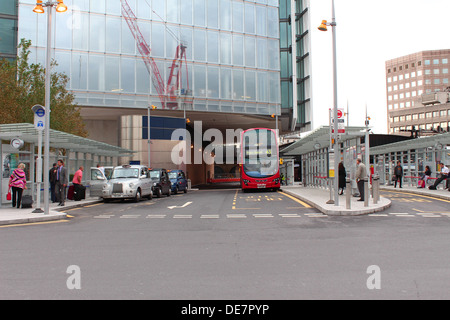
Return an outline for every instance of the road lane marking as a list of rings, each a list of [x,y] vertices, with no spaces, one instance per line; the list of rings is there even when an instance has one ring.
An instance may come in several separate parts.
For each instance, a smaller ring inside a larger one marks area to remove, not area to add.
[[[278,191],[278,193],[282,194],[282,195],[287,197],[300,204],[305,208],[310,208],[312,207],[308,204],[292,196],[281,191]]]
[[[122,219],[135,219],[140,217],[142,215],[123,215],[119,217]]]
[[[227,218],[233,219],[237,219],[246,218],[248,217],[244,214],[227,214]]]
[[[0,228],[20,227],[33,226],[37,225],[56,224],[61,223],[68,222],[71,220],[60,219],[62,220],[51,221],[43,222],[26,223],[20,224],[16,224],[4,225],[0,226]]]
[[[188,202],[183,205],[181,206],[172,206],[166,207],[171,210],[174,209],[185,208],[193,203],[194,202]]]
[[[174,215],[174,217],[172,218],[177,219],[191,219],[192,217],[192,215]]]
[[[203,219],[219,219],[219,215],[201,215],[200,218]]]
[[[145,218],[152,219],[162,219],[166,217],[166,215],[162,215],[153,214],[149,215]]]
[[[272,218],[275,217],[271,214],[253,214],[253,217],[256,218]]]
[[[108,219],[115,216],[116,215],[98,215],[100,216],[95,216],[92,218],[97,219]]]
[[[285,218],[300,218],[302,217],[298,214],[279,214],[280,217]]]
[[[102,205],[105,203],[101,202],[103,203],[99,203],[85,206],[87,208],[93,207],[96,206]]]
[[[402,192],[387,190],[383,190],[383,191],[392,193],[403,194],[407,194],[413,196],[417,196],[419,197],[431,199],[444,202],[450,203],[450,201],[449,200],[439,199],[441,198],[436,198],[432,196],[426,196],[413,193],[406,192]]]
[[[312,218],[317,218],[315,217],[320,218],[326,217],[328,216],[320,213],[311,213],[309,214],[305,214],[305,216]]]

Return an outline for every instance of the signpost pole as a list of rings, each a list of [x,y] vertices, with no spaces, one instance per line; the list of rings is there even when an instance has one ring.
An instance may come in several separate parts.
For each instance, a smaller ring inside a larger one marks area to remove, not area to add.
[[[38,156],[36,164],[37,169],[36,172],[37,196],[37,206],[33,213],[45,213],[41,208],[41,195],[42,173],[42,148],[43,132],[46,127],[46,111],[44,107],[40,105],[36,105],[31,109],[34,113],[34,122],[35,128],[38,132]]]

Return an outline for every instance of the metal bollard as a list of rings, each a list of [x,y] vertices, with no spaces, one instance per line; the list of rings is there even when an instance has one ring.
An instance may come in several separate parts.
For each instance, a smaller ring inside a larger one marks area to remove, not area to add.
[[[350,178],[346,178],[346,193],[345,191],[346,197],[346,209],[351,209],[351,201],[352,191],[351,182]]]
[[[376,174],[375,173],[372,177],[372,185],[373,199],[373,203],[376,204],[377,204],[380,198],[380,194],[379,190],[380,184],[380,176]]]
[[[365,179],[364,177],[364,207],[368,207],[369,205],[369,199],[370,195],[369,190],[369,180],[367,176]]]

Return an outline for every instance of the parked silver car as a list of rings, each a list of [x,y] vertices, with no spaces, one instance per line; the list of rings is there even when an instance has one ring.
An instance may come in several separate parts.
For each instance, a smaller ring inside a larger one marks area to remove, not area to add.
[[[138,201],[145,197],[151,200],[153,196],[152,189],[152,181],[149,175],[148,167],[140,165],[123,165],[121,166],[115,167],[111,174],[110,179],[103,184],[101,197],[107,202],[114,199],[132,199],[137,202]]]

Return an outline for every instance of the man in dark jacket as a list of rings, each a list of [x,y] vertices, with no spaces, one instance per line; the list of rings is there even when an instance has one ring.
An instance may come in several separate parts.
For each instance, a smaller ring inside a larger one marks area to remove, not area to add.
[[[403,169],[400,161],[397,161],[397,165],[394,169],[394,173],[396,178],[395,181],[394,186],[396,189],[397,183],[399,180],[399,185],[401,189],[402,187],[402,183]]]
[[[59,205],[64,207],[65,203],[65,198],[66,188],[68,184],[68,175],[67,170],[64,166],[64,164],[63,160],[58,160],[57,176],[56,185],[56,192],[59,196]]]
[[[57,176],[57,164],[55,163],[53,163],[53,167],[49,170],[49,178],[50,186],[51,200],[53,204],[59,200],[56,195],[55,189]]]

